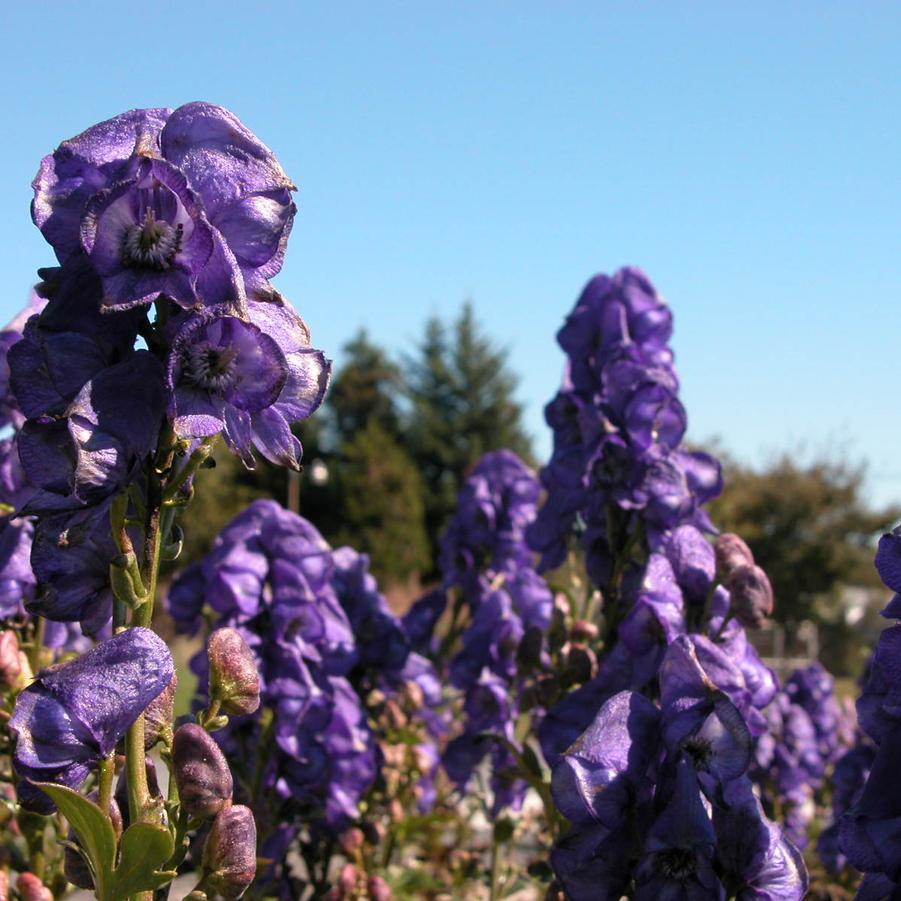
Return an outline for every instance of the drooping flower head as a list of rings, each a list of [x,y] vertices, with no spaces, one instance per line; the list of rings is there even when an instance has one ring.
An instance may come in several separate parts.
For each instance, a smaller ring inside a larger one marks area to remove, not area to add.
[[[270,150],[230,112],[213,104],[192,102],[177,109],[135,109],[94,126],[63,144],[43,160],[34,184],[33,218],[62,263],[85,254],[103,281],[103,304],[115,310],[148,303],[164,294],[186,309],[201,304],[243,303],[246,284],[254,288],[279,271],[296,208],[291,199],[293,185]]]
[[[121,633],[98,645],[82,656],[39,673],[34,682],[18,696],[10,727],[17,737],[13,762],[19,775],[35,782],[56,782],[77,788],[100,758],[110,754],[139,715],[168,686],[174,671],[172,656],[164,643],[152,630],[136,627]]]

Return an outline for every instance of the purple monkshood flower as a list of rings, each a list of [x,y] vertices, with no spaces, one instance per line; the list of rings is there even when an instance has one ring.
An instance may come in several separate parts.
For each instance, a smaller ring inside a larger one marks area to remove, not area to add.
[[[881,633],[869,667],[869,673],[862,694],[857,701],[857,713],[861,729],[878,744],[886,732],[901,724],[901,623],[897,623]]]
[[[730,895],[738,901],[800,901],[805,897],[808,886],[807,871],[799,851],[783,834],[779,827],[767,819],[748,779],[742,778],[729,783],[723,793],[722,801],[713,807],[713,820],[717,838],[717,855]]]
[[[785,685],[785,692],[793,702],[805,710],[810,717],[815,730],[818,750],[826,765],[833,762],[852,744],[853,736],[849,731],[846,715],[835,693],[835,680],[819,662],[816,661],[808,666],[795,671]]]
[[[750,701],[741,671],[712,643],[702,636],[680,636],[669,647],[660,669],[661,700],[666,742],[671,753],[684,752],[699,772],[707,773],[718,782],[727,782],[739,777],[747,770],[751,760],[751,736],[741,708],[748,709]]]
[[[37,585],[30,561],[34,531],[33,525],[28,519],[5,517],[0,518],[0,620],[10,619],[23,615],[25,611],[25,604],[33,600]]]
[[[840,847],[840,821],[845,812],[858,800],[870,773],[876,751],[874,746],[861,737],[858,743],[839,758],[835,765],[831,781],[832,787],[832,822],[820,835],[817,842],[817,851],[827,870],[832,876],[836,876],[847,866],[847,860]]]
[[[35,597],[25,603],[29,612],[57,622],[80,622],[86,634],[95,634],[111,619],[113,598],[109,574],[111,562],[119,552],[110,534],[109,508],[107,504],[99,507],[73,513],[40,517],[37,521],[31,553],[31,566],[40,586]]]
[[[177,435],[184,438],[203,438],[223,432],[229,446],[237,452],[248,466],[253,466],[252,444],[271,462],[297,468],[303,451],[290,426],[310,416],[322,402],[330,377],[330,363],[321,352],[310,347],[309,330],[297,314],[281,298],[250,304],[250,321],[244,320],[225,307],[209,309],[186,317],[176,332],[169,361],[167,379],[171,395],[169,412]]]
[[[37,489],[24,508],[24,513],[61,513],[97,505],[122,490],[134,476],[154,447],[164,415],[163,373],[159,361],[147,351],[138,351],[121,363],[102,370],[81,389],[60,419],[29,419],[18,436],[19,455],[26,477]]]
[[[423,658],[410,654],[407,639],[368,570],[368,558],[344,547],[334,552],[309,522],[269,501],[257,501],[232,521],[218,537],[210,553],[175,582],[169,597],[169,610],[182,628],[195,629],[206,603],[219,618],[217,625],[238,629],[253,655],[260,678],[260,712],[235,719],[216,735],[228,753],[240,761],[261,752],[268,755],[261,784],[267,798],[246,799],[250,804],[271,804],[266,817],[291,821],[302,815],[337,831],[358,815],[358,804],[375,780],[380,763],[361,699],[350,680],[363,679],[390,694],[409,681],[417,683],[427,706],[441,701],[442,688],[432,667]],[[260,717],[274,715],[270,747],[259,750],[263,738]],[[205,682],[208,655],[199,653],[191,666]]]
[[[561,756],[553,771],[552,790],[558,809],[574,824],[579,826],[600,823],[612,830],[621,826],[629,808],[644,795],[650,796],[652,767],[659,755],[661,743],[659,709],[645,697],[633,692],[625,691],[615,695],[603,705],[591,725]],[[563,874],[557,874],[566,885]]]
[[[174,672],[173,660],[164,642],[151,630],[138,627],[114,636],[78,658],[39,673],[34,682],[18,696],[9,728],[18,736],[13,759],[17,774],[34,782],[56,782],[77,788],[100,758],[111,754],[130,726],[143,711],[168,685]]]
[[[897,841],[901,830],[901,792],[897,775],[897,762],[901,753],[901,726],[893,722],[883,733],[865,786],[859,798],[843,815],[840,822],[840,848],[852,865],[865,873],[882,874],[893,882],[901,882],[901,844]]]
[[[119,309],[153,301],[163,293],[188,309],[199,303],[243,302],[245,284],[254,290],[279,271],[296,209],[291,199],[292,184],[270,150],[228,110],[197,101],[172,111],[165,109],[133,110],[101,123],[62,144],[43,160],[34,184],[33,218],[62,263],[86,254],[103,280],[104,306]]]
[[[507,449],[487,453],[468,476],[460,493],[455,514],[442,540],[440,565],[446,584],[472,585],[482,575],[530,565],[531,554],[524,541],[525,529],[535,516],[540,487],[534,475],[517,456]]]
[[[901,603],[898,599],[897,594],[901,593],[901,526],[891,532],[883,535],[880,539],[875,560],[875,564],[881,579],[888,588],[896,593],[896,597],[890,603],[884,614],[890,618],[901,618],[890,611],[896,608],[901,608]]]
[[[33,291],[28,304],[0,333],[0,429],[9,426],[20,427],[24,420],[20,403],[14,395],[9,364],[7,357],[11,348],[20,341],[27,322],[33,315],[39,313],[47,302]]]
[[[540,475],[548,496],[528,534],[530,546],[542,554],[541,569],[554,568],[564,561],[570,535],[581,537],[590,578],[604,591],[613,572],[613,559],[621,552],[620,541],[641,524],[652,550],[657,549],[670,531],[687,524],[709,532],[713,527],[701,506],[722,491],[720,464],[708,455],[679,448],[686,426],[686,413],[678,398],[678,382],[667,343],[672,332],[672,314],[641,271],[627,268],[610,278],[601,275],[590,281],[557,339],[567,355],[567,368],[561,392],[547,407],[546,418],[554,433],[554,454]],[[627,528],[618,527],[612,535],[607,530],[617,517],[625,520]],[[690,594],[698,584],[683,586]]]
[[[649,901],[660,897],[678,899],[682,901],[726,901],[725,889],[716,874],[714,864],[716,834],[693,767],[684,759],[677,764],[670,800],[649,831],[642,858],[635,872],[636,901]]]
[[[352,628],[359,655],[359,666],[365,669],[382,671],[389,679],[401,674],[410,652],[410,646],[400,622],[391,611],[386,598],[380,591],[375,577],[369,572],[369,557],[358,553],[350,547],[340,547],[333,552],[332,557],[335,568],[332,584]]]

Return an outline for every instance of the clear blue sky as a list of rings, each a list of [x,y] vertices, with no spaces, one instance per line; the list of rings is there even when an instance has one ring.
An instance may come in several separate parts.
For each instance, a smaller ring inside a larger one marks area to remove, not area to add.
[[[309,320],[316,342],[334,355],[360,324],[392,349],[410,349],[429,313],[453,314],[468,296],[488,330],[509,347],[533,434],[549,449],[540,409],[556,389],[563,359],[552,337],[588,276],[630,262],[644,267],[671,302],[676,318],[675,344],[693,441],[719,436],[726,448],[752,463],[784,448],[843,449],[870,463],[869,493],[875,501],[901,500],[901,315],[901,114],[901,4],[885,2],[517,2],[302,3],[298,2],[88,2],[6,3],[0,12],[4,126],[0,149],[0,265],[5,283],[0,311],[7,319],[22,304],[35,269],[53,257],[29,218],[30,183],[42,155],[90,124],[135,106],[171,106],[202,98],[229,106],[274,149],[299,186],[299,212],[279,285]]]

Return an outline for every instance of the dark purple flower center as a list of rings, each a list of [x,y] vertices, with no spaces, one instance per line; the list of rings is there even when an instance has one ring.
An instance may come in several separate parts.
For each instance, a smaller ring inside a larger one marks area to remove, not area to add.
[[[713,756],[713,751],[711,742],[707,739],[700,736],[696,735],[688,738],[683,744],[682,749],[693,763],[695,769],[706,769],[708,766]]]
[[[159,270],[169,269],[181,245],[183,234],[183,224],[173,226],[163,219],[157,219],[153,208],[148,206],[142,221],[133,224],[126,229],[123,241],[123,255],[126,263],[133,266]]]
[[[658,853],[656,861],[658,871],[667,878],[679,881],[686,881],[695,875],[697,867],[694,853],[690,850],[676,848]]]
[[[187,373],[190,379],[201,388],[212,391],[221,392],[232,386],[236,373],[237,350],[230,347],[213,346],[207,343],[201,343],[187,348]]]

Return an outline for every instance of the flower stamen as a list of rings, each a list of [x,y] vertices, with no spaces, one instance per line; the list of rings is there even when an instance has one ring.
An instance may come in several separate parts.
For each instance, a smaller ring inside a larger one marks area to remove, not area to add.
[[[155,211],[148,206],[143,220],[128,227],[125,234],[123,245],[123,256],[128,265],[160,270],[169,269],[181,246],[184,226],[180,223],[174,226],[164,220],[157,220]]]

